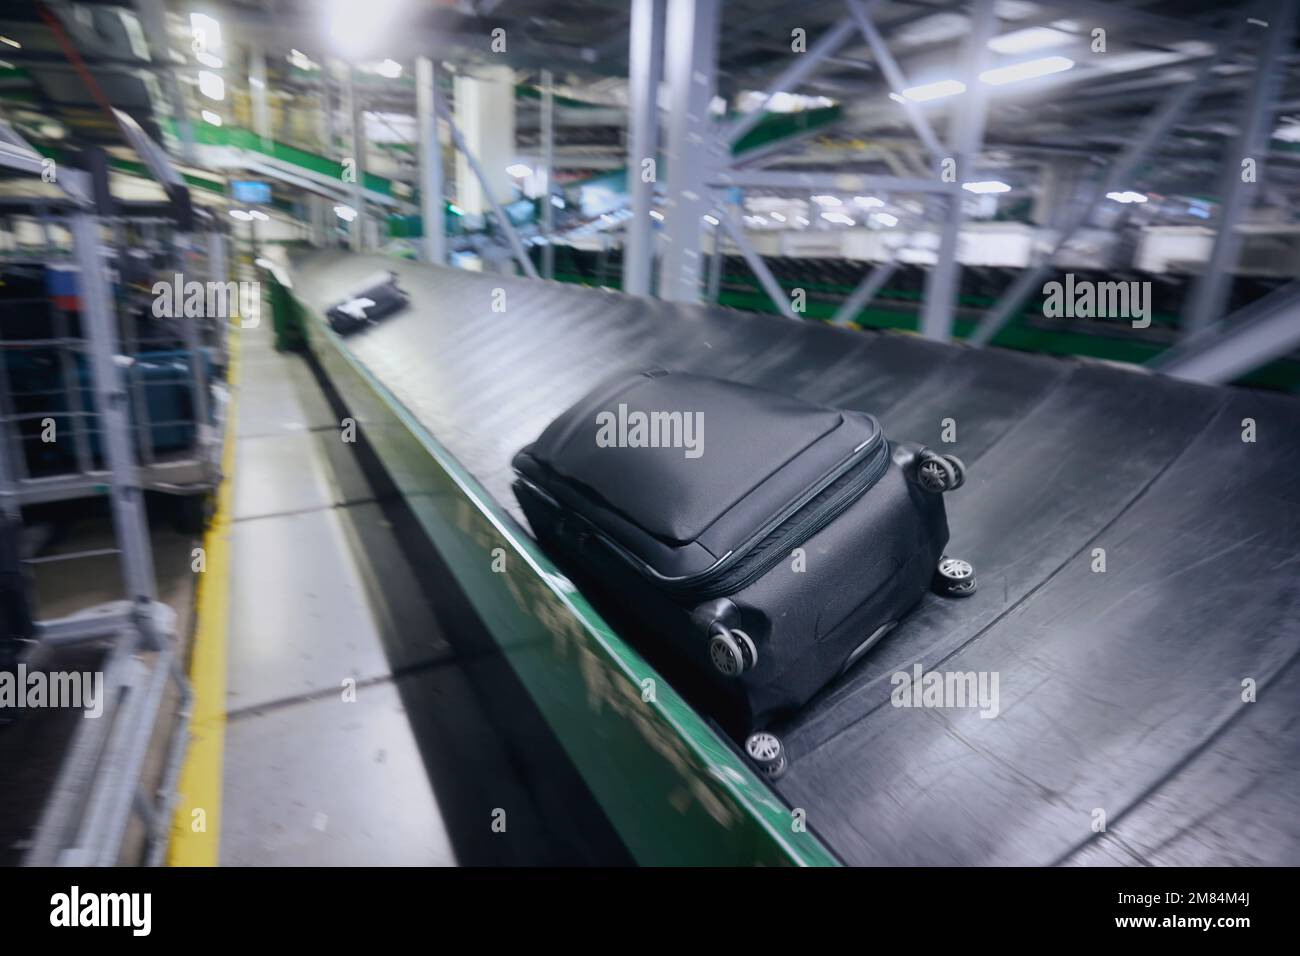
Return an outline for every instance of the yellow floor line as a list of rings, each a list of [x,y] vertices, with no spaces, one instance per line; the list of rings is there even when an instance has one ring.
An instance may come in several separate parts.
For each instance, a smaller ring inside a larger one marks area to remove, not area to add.
[[[230,531],[236,444],[240,340],[237,326],[232,326],[228,340],[228,369],[229,397],[221,466],[222,478],[216,494],[216,512],[203,539],[205,570],[198,581],[190,681],[194,694],[189,745],[179,779],[177,803],[167,861],[170,866],[214,866],[219,863],[220,825],[226,707],[229,599]]]

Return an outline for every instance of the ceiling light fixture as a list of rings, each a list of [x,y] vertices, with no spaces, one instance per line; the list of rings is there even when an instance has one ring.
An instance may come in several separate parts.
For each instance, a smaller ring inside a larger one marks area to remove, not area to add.
[[[1063,56],[1051,56],[982,71],[979,76],[981,81],[990,85],[998,86],[1058,73],[1071,69],[1075,64],[1073,60]]]

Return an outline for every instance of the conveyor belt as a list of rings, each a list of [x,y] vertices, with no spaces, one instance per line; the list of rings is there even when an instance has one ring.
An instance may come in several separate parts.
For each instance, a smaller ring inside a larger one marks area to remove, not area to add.
[[[1063,863],[1300,864],[1296,793],[1300,793],[1300,546],[1300,402],[1278,395],[1194,386],[1126,369],[799,323],[777,318],[639,300],[613,293],[323,252],[296,264],[298,296],[320,312],[378,267],[393,269],[412,298],[412,310],[346,342],[352,354],[522,523],[510,489],[512,454],[599,378],[619,368],[654,364],[712,374],[878,414],[890,436],[939,444],[943,419],[951,418],[971,480],[949,500],[951,552],[975,563],[981,590],[966,601],[930,599],[783,731],[793,764],[775,788],[846,862],[865,864],[1038,864]],[[986,720],[974,709],[902,709],[890,705],[891,675],[918,662],[927,669],[998,672],[1002,712]],[[1256,420],[1257,442],[1241,440],[1245,418]],[[1255,681],[1257,703],[1242,702],[1245,680]],[[492,311],[495,287],[506,292],[506,311]],[[1096,548],[1105,550],[1105,571],[1093,570]]]

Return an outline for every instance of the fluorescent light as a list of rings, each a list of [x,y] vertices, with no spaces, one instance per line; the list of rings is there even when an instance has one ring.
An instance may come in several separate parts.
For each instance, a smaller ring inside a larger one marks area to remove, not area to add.
[[[782,214],[778,212],[770,212],[770,217],[774,220],[782,223],[786,222],[786,217]]]
[[[864,208],[878,208],[883,207],[884,202],[877,197],[855,196],[853,202]]]
[[[251,210],[248,215],[251,219],[261,221],[269,221],[269,216],[265,213],[259,210]]]
[[[506,172],[514,178],[525,178],[532,175],[533,170],[525,164],[513,164],[505,168]]]
[[[808,219],[802,216],[798,216],[800,217],[796,217],[795,221],[798,226],[805,227],[809,225],[810,223]]]
[[[1144,203],[1148,201],[1148,197],[1144,194],[1134,191],[1123,191],[1121,192],[1112,192],[1105,194],[1107,198],[1122,204],[1139,203]]]
[[[392,79],[400,77],[402,70],[401,64],[391,59],[385,59],[374,68],[374,72],[381,76]]]
[[[962,188],[967,191],[978,194],[1004,193],[1010,191],[1010,185],[1000,181],[976,181],[962,184]]]
[[[703,220],[712,226],[719,226],[719,220],[713,216],[706,214],[703,218]]]
[[[223,100],[225,95],[224,81],[220,75],[203,69],[198,75],[199,89],[202,94],[213,100]]]
[[[286,58],[289,63],[296,68],[302,70],[307,71],[319,69],[319,65],[297,49],[292,49]]]
[[[842,205],[842,201],[837,197],[830,195],[817,195],[811,197],[814,202],[823,207],[837,207]]]
[[[887,227],[892,227],[897,225],[898,221],[897,217],[891,214],[882,212],[872,213],[870,218],[874,222],[878,223]]]
[[[651,217],[658,221],[664,221],[664,216],[660,211],[656,210],[651,210],[649,214]]]
[[[356,210],[351,206],[344,204],[340,204],[333,207],[336,216],[346,222],[351,222],[356,218],[357,214]]]
[[[830,222],[851,226],[855,224],[854,220],[845,214],[837,212],[823,212],[820,216]]]
[[[195,38],[201,38],[202,47],[207,50],[219,49],[222,44],[220,24],[213,18],[203,14],[191,13],[190,18],[191,30]]]
[[[898,94],[891,94],[891,98],[901,102],[903,97],[914,102],[924,102],[964,93],[966,89],[966,85],[960,81],[949,79],[911,87],[903,90],[901,98]]]
[[[203,120],[210,124],[218,127],[222,125],[222,118],[216,113],[210,110],[205,109],[201,111],[201,116]]]
[[[1069,70],[1075,65],[1073,60],[1063,56],[1050,56],[983,71],[979,76],[980,80],[988,84],[997,86],[1039,77]]]
[[[252,214],[245,210],[236,209],[234,210],[230,210],[230,216],[240,221],[249,221],[253,218]]]
[[[552,195],[551,200],[552,207],[553,206],[561,209],[566,208],[566,203],[564,199],[557,195]]]
[[[195,54],[195,58],[199,63],[212,69],[222,69],[223,63],[221,59],[206,51],[202,51]]]
[[[1031,27],[1018,30],[994,38],[988,42],[989,49],[1002,54],[1024,53],[1059,46],[1072,40],[1072,36],[1059,30],[1043,27]]]
[[[0,35],[0,42],[18,49],[22,49],[22,44],[19,42],[7,36]]]

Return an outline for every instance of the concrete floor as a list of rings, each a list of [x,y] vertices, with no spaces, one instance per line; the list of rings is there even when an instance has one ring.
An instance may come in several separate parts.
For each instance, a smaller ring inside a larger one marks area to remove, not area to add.
[[[529,743],[512,740],[500,714],[485,705],[483,674],[492,673],[500,661],[457,655],[445,631],[448,614],[428,598],[429,567],[415,568],[399,543],[390,509],[376,499],[352,446],[342,441],[339,420],[302,357],[274,352],[269,329],[243,331],[232,531],[226,737],[220,861],[224,865],[444,865],[462,863],[565,863],[607,860],[618,851],[588,849],[567,834],[551,808],[574,807],[550,782],[551,772],[530,767]],[[509,834],[494,834],[491,825],[496,808],[509,808]],[[355,701],[344,693],[348,682],[355,682]]]

